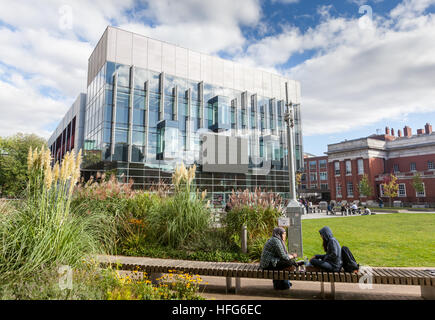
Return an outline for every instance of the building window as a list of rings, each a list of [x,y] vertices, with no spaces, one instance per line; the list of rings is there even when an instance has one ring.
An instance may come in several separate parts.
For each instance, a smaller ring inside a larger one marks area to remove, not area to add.
[[[322,169],[326,169],[327,167],[327,161],[325,160],[319,160],[319,168]]]
[[[341,188],[341,184],[339,183],[337,183],[336,186],[336,196],[341,198],[342,196]]]
[[[328,179],[327,176],[327,172],[321,172],[319,173],[320,179],[321,180],[327,180]]]
[[[347,182],[347,193],[348,197],[353,197],[353,186],[352,182]]]
[[[301,176],[301,181],[306,181],[306,175],[304,172]]]
[[[363,175],[364,173],[363,159],[358,159],[357,163],[358,167],[358,173],[359,175]]]
[[[335,174],[336,175],[340,175],[340,165],[338,161],[336,162],[334,162]]]
[[[384,185],[382,184],[380,184],[380,196],[383,197],[384,197]]]
[[[394,164],[393,167],[393,171],[395,172],[399,172],[399,165],[398,164]]]
[[[317,184],[311,184],[311,189],[317,189]]]
[[[302,190],[306,190],[307,188],[306,184],[302,184],[301,187]]]
[[[321,186],[321,190],[327,190],[328,188],[328,184],[322,183]]]
[[[345,162],[346,166],[346,175],[350,175],[352,173],[351,168],[351,162],[352,161],[348,160]]]
[[[316,171],[317,169],[317,162],[315,161],[310,161],[309,163],[309,167],[310,171]]]
[[[410,171],[416,171],[416,163],[414,162],[413,161],[410,165]]]
[[[317,181],[317,173],[310,173],[310,181]]]
[[[427,166],[428,169],[434,169],[434,162],[432,161],[428,161]]]
[[[406,197],[406,185],[404,183],[400,183],[402,184],[399,184],[398,195],[400,197]]]
[[[417,192],[416,195],[418,197],[423,197],[427,196],[425,194],[425,187],[424,183],[422,183],[423,187],[423,191],[421,192]]]

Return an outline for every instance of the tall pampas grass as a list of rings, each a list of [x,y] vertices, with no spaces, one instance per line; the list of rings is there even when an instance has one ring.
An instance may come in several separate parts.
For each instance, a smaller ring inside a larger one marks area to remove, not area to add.
[[[110,222],[105,217],[100,215],[84,216],[78,215],[71,211],[70,206],[73,188],[80,178],[81,151],[76,158],[73,152],[68,152],[60,163],[56,162],[52,168],[52,160],[49,149],[29,149],[28,156],[28,163],[29,177],[26,198],[16,211],[0,217],[0,281],[7,282],[17,278],[24,279],[33,275],[38,271],[52,268],[61,264],[69,265],[75,267],[81,264],[83,259],[90,255],[103,252],[102,240],[109,236],[112,231]]]

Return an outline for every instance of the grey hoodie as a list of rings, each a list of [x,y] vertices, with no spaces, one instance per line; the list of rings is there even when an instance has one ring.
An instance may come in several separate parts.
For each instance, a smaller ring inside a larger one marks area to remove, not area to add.
[[[320,235],[326,240],[327,244],[327,250],[325,255],[321,255],[317,256],[319,258],[331,264],[338,273],[342,266],[341,247],[339,243],[333,236],[331,229],[327,226],[326,226],[319,230]]]

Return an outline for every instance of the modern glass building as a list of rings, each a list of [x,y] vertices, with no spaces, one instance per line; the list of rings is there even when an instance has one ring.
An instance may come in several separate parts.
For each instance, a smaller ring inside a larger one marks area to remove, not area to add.
[[[298,169],[303,165],[302,138],[300,108],[300,83],[269,72],[246,67],[230,61],[197,52],[113,27],[108,27],[89,58],[84,133],[84,157],[83,172],[88,175],[98,171],[111,171],[120,178],[133,179],[136,188],[148,188],[162,180],[169,179],[175,166],[183,162],[186,166],[197,165],[197,184],[200,190],[207,189],[209,195],[216,205],[223,202],[233,189],[254,189],[258,187],[280,193],[288,198],[288,184],[286,134],[284,115],[286,103],[290,101],[294,104],[296,165]]]

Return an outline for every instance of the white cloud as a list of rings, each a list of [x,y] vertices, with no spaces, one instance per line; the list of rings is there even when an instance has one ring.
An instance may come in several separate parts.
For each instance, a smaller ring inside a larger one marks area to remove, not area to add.
[[[272,68],[287,61],[293,54],[315,49],[317,55],[290,70],[280,70],[291,78],[301,81],[304,134],[311,135],[345,131],[390,118],[398,118],[407,113],[421,113],[435,110],[433,79],[435,75],[435,43],[432,38],[435,31],[435,16],[422,14],[432,1],[426,1],[426,5],[415,7],[412,15],[401,7],[412,8],[411,1],[406,1],[392,11],[395,21],[375,16],[370,25],[361,24],[359,19],[327,18],[314,28],[302,33],[295,27],[286,28],[281,34],[263,39],[248,48],[244,57],[239,57],[240,60]]]

